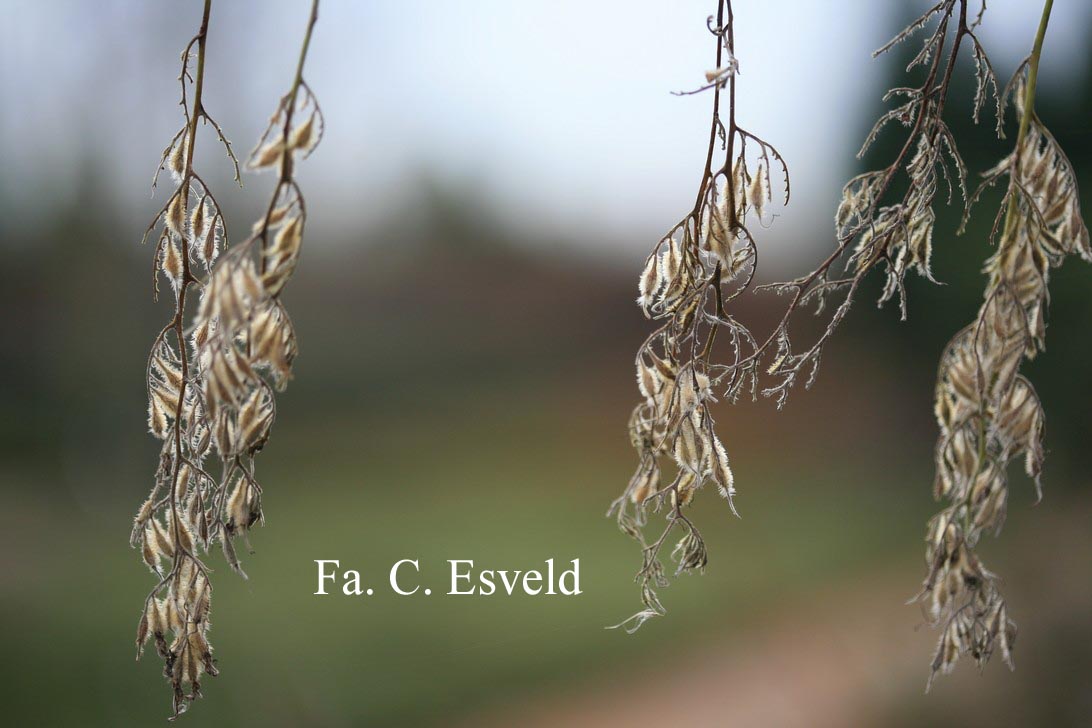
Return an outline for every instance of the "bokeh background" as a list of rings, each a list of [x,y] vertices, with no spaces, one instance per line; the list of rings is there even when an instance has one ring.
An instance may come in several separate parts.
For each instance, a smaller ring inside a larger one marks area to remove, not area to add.
[[[718,418],[736,470],[740,521],[710,491],[693,510],[712,552],[705,576],[682,578],[661,594],[670,613],[632,636],[602,629],[637,610],[638,548],[602,516],[635,465],[623,426],[635,398],[631,356],[649,328],[634,304],[636,271],[652,243],[691,203],[703,153],[709,98],[667,95],[698,84],[711,59],[707,2],[324,2],[307,74],[330,120],[326,140],[299,174],[312,211],[305,256],[286,297],[303,349],[270,445],[258,460],[269,525],[255,534],[244,583],[215,558],[214,642],[222,671],[184,720],[201,725],[792,726],[1085,725],[1092,712],[1092,546],[1088,411],[1092,402],[1089,267],[1070,261],[1053,279],[1048,351],[1027,368],[1048,409],[1046,498],[1035,506],[1032,486],[1016,475],[1003,537],[982,545],[987,562],[1000,572],[1020,633],[1014,674],[995,661],[981,676],[969,664],[922,694],[935,636],[906,602],[923,576],[921,536],[931,501],[934,367],[945,341],[976,312],[992,196],[966,235],[954,236],[955,208],[940,216],[934,271],[946,287],[911,280],[909,322],[863,297],[830,347],[816,389],[796,392],[780,414],[766,401],[721,408]],[[155,657],[133,663],[132,636],[150,576],[126,541],[132,513],[148,489],[157,446],[145,430],[142,374],[147,345],[170,311],[151,302],[149,251],[138,238],[159,203],[147,195],[153,164],[178,123],[177,54],[198,25],[201,4],[3,0],[0,126],[0,378],[0,699],[9,725],[148,726],[166,717],[170,700]],[[781,147],[793,170],[794,201],[760,237],[765,281],[807,270],[833,243],[828,221],[886,87],[902,84],[900,56],[868,58],[923,3],[798,2],[737,4],[741,119]],[[213,4],[205,103],[244,152],[291,75],[307,9],[304,0]],[[532,568],[546,559],[581,559],[584,594],[577,598],[360,597],[314,597],[315,559],[336,558],[381,586],[391,562],[418,557],[426,577],[443,584],[445,558],[471,558],[490,568]],[[1092,190],[1090,6],[1059,1],[1047,38],[1038,108]],[[208,133],[198,143],[197,164],[225,204],[231,229],[239,236],[268,194],[269,179],[252,176],[234,193],[223,154]],[[1029,49],[1039,7],[1009,1],[988,10],[982,37],[1003,77]],[[971,69],[959,71],[949,116],[971,170],[985,170],[1006,148],[969,119]],[[743,315],[766,321],[783,301],[754,297]],[[886,159],[898,138],[884,135],[872,159]]]

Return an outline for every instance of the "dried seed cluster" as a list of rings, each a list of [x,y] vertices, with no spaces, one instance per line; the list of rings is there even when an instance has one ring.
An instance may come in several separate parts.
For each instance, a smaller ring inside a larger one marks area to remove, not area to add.
[[[206,0],[200,31],[183,50],[180,80],[185,124],[164,151],[152,187],[165,167],[178,185],[146,231],[145,239],[156,233],[155,274],[167,278],[175,297],[175,315],[154,341],[147,365],[148,426],[163,443],[152,491],[135,516],[131,540],[159,581],[146,597],[137,632],[138,657],[150,638],[165,663],[165,674],[172,687],[174,718],[201,694],[201,676],[218,674],[208,637],[212,587],[202,555],[218,542],[230,567],[244,576],[233,541],[262,520],[262,489],[255,478],[254,457],[266,444],[276,415],[274,391],[286,385],[297,349],[291,322],[279,296],[298,261],[306,216],[303,198],[293,176],[294,161],[309,154],[321,138],[322,114],[301,74],[311,33],[317,18],[317,1],[313,4],[297,75],[250,160],[251,168],[275,167],[280,175],[267,212],[246,241],[229,249],[220,205],[192,166],[198,121],[212,124],[239,176],[238,162],[219,126],[209,116],[202,101],[206,41],[211,0]],[[194,315],[187,317],[187,295],[195,286],[199,299]],[[218,476],[211,473],[208,462],[220,463]],[[196,47],[196,70],[191,76],[190,65]]]
[[[648,257],[638,282],[640,307],[660,325],[639,349],[636,359],[637,384],[642,398],[629,420],[629,436],[639,455],[639,465],[622,496],[610,507],[621,529],[642,544],[644,559],[637,576],[645,608],[621,624],[634,631],[650,617],[665,613],[655,590],[668,584],[660,558],[662,548],[676,527],[683,532],[672,553],[679,573],[702,570],[708,561],[705,545],[698,530],[682,511],[702,486],[711,481],[731,507],[735,488],[726,448],[715,431],[711,408],[718,392],[734,400],[744,389],[755,390],[758,344],[747,328],[728,312],[730,302],[750,287],[758,250],[746,223],[767,220],[774,195],[771,177],[784,176],[784,201],[789,197],[788,172],[777,149],[737,124],[735,114],[736,60],[731,2],[719,2],[716,20],[710,17],[707,24],[716,41],[717,68],[706,73],[706,85],[697,90],[713,92],[713,113],[707,158],[694,208],[659,241]],[[654,540],[645,537],[648,510],[667,509],[667,525]],[[727,119],[722,118],[721,101],[726,92],[728,103]],[[719,140],[724,162],[714,162]],[[718,337],[726,354],[713,350]]]
[[[998,647],[1010,668],[1017,626],[1009,617],[995,575],[986,570],[974,549],[984,532],[999,533],[1007,511],[1009,462],[1020,459],[1041,498],[1039,479],[1043,464],[1043,407],[1030,381],[1018,371],[1022,363],[1044,348],[1049,272],[1073,253],[1092,261],[1089,233],[1081,217],[1075,172],[1067,157],[1033,111],[1033,91],[1042,37],[1032,55],[1019,69],[1012,83],[1023,128],[1013,151],[987,174],[977,194],[1007,177],[1008,184],[991,236],[998,248],[986,265],[987,283],[984,301],[974,322],[951,339],[941,360],[936,393],[936,416],[941,430],[936,450],[935,496],[948,505],[929,522],[926,541],[927,574],[919,597],[931,622],[942,630],[929,678],[951,671],[960,656],[969,655],[982,667]]]
[[[1009,664],[1016,630],[992,575],[974,551],[983,532],[1000,530],[1006,512],[1008,464],[1019,458],[1038,489],[1043,460],[1043,409],[1032,385],[1018,370],[1043,347],[1049,271],[1073,253],[1092,260],[1089,234],[1081,217],[1074,168],[1034,112],[1034,91],[1043,38],[1052,3],[1047,0],[1034,50],[1003,91],[976,33],[985,13],[984,1],[975,17],[968,17],[969,0],[940,0],[876,52],[877,56],[924,31],[924,44],[906,68],[925,74],[921,86],[893,88],[884,98],[897,104],[882,115],[864,141],[860,157],[892,121],[909,129],[897,155],[888,165],[853,177],[846,185],[834,220],[838,246],[812,272],[789,282],[753,287],[790,295],[786,311],[767,338],[757,339],[726,310],[726,304],[752,287],[756,248],[744,221],[764,217],[770,198],[771,159],[782,162],[774,148],[737,126],[731,3],[719,2],[717,20],[708,24],[718,41],[718,62],[699,91],[713,89],[714,104],[709,156],[694,210],[658,243],[640,276],[638,302],[648,315],[663,322],[638,351],[637,380],[643,399],[630,418],[630,435],[641,459],[624,495],[611,506],[621,527],[644,546],[644,564],[638,575],[646,608],[621,625],[632,630],[664,611],[654,589],[667,584],[658,556],[664,541],[677,524],[685,531],[674,552],[680,572],[703,568],[708,558],[701,537],[680,509],[710,479],[730,502],[734,491],[726,450],[715,433],[709,406],[721,390],[732,400],[746,389],[754,396],[760,375],[774,380],[760,391],[782,403],[801,374],[808,387],[815,379],[823,348],[849,310],[863,281],[876,269],[886,275],[879,305],[898,295],[902,317],[906,317],[905,275],[913,270],[930,280],[937,196],[964,199],[964,222],[983,191],[1007,177],[1008,186],[990,235],[998,250],[987,262],[988,286],[976,321],[955,336],[941,359],[935,409],[941,431],[936,451],[936,496],[948,504],[930,523],[927,536],[927,574],[919,599],[941,636],[930,677],[950,671],[959,657],[968,653],[983,665],[998,646]],[[1021,127],[1013,152],[985,174],[983,184],[968,197],[966,168],[943,114],[960,51],[972,54],[976,86],[972,109],[976,124],[990,96],[995,101],[998,137],[1002,137],[1007,99],[1015,97]],[[794,350],[788,330],[796,312],[814,303],[818,315],[833,297],[838,303],[815,342]],[[668,527],[651,543],[643,536],[647,507],[669,506]],[[721,328],[730,353],[723,363],[712,356],[714,339]],[[714,142],[719,136],[728,152],[723,168],[712,170]],[[731,108],[727,125],[719,116],[719,100],[726,87]],[[751,165],[744,149],[749,140],[758,148]]]
[[[943,114],[959,53],[969,47],[975,61],[976,92],[973,114],[976,121],[990,92],[998,94],[994,72],[974,32],[983,16],[967,19],[967,0],[940,0],[873,54],[878,57],[936,23],[926,34],[920,51],[908,62],[907,73],[919,70],[926,75],[921,85],[891,89],[883,98],[896,104],[878,118],[857,155],[864,156],[883,130],[893,123],[909,129],[896,157],[885,166],[859,174],[846,182],[835,217],[836,248],[812,272],[791,281],[758,287],[791,296],[786,311],[764,346],[776,345],[775,364],[768,369],[774,380],[762,393],[776,397],[780,408],[793,385],[806,372],[806,387],[814,383],[826,343],[846,316],[863,282],[876,270],[884,271],[885,283],[878,302],[880,306],[898,295],[902,317],[907,317],[905,276],[913,270],[932,282],[931,261],[936,217],[934,207],[939,194],[950,204],[957,190],[965,200],[967,171]],[[789,329],[797,311],[813,304],[817,315],[836,303],[820,336],[800,350],[793,347]]]

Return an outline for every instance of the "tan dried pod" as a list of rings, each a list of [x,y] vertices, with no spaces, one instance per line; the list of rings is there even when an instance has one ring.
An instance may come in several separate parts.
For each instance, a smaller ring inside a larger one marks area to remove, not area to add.
[[[760,219],[764,217],[765,205],[770,196],[768,190],[768,181],[765,165],[759,164],[749,186],[747,193],[747,198],[748,202]]]
[[[164,273],[175,287],[179,286],[183,273],[183,262],[177,246],[172,239],[167,239],[165,242],[162,263],[162,269]]]
[[[639,280],[639,295],[637,301],[647,315],[663,282],[661,275],[661,266],[658,254],[652,254],[647,260]]]
[[[288,221],[280,230],[274,239],[274,244],[265,252],[265,271],[262,277],[262,282],[268,295],[273,296],[278,295],[294,272],[298,259],[302,240],[303,226],[302,217],[298,216]]]
[[[165,221],[166,226],[169,231],[179,238],[184,237],[185,203],[186,194],[180,187],[172,197],[169,202],[166,210]]]
[[[150,432],[158,438],[165,439],[169,433],[169,424],[166,413],[158,397],[153,396],[149,398],[148,415],[148,424]]]
[[[304,123],[296,127],[292,132],[288,146],[290,150],[305,152],[309,151],[317,141],[316,124],[317,114],[313,112]]]
[[[138,623],[138,650],[152,634],[172,685],[175,717],[200,695],[199,677],[216,673],[206,635],[210,588],[197,548],[220,540],[231,567],[242,572],[219,513],[242,467],[253,468],[252,455],[263,444],[273,417],[272,389],[259,378],[267,375],[280,387],[286,380],[296,345],[286,316],[268,314],[262,326],[263,373],[255,372],[245,333],[255,312],[272,306],[256,266],[263,240],[253,239],[223,256],[219,245],[226,245],[226,227],[217,201],[193,166],[195,140],[199,127],[210,125],[225,148],[239,180],[239,164],[219,125],[210,115],[203,95],[211,0],[205,0],[200,29],[183,50],[180,71],[184,124],[164,150],[153,183],[154,188],[161,170],[169,170],[177,185],[143,234],[156,240],[154,265],[172,284],[175,314],[156,339],[147,363],[148,426],[162,442],[154,487],[135,518],[130,541],[157,576]],[[275,118],[284,120],[283,134],[264,134],[261,146],[281,157],[292,129],[295,153],[310,152],[322,134],[322,115],[309,88],[298,73]],[[277,191],[293,190],[297,196],[270,207],[272,224],[292,212],[301,219],[304,205],[296,182],[288,177],[278,182]],[[281,288],[296,262],[290,245],[282,245],[275,262]],[[203,460],[210,455],[214,441],[227,470],[219,482],[207,473]],[[246,472],[254,494],[247,503],[246,528],[260,517],[260,488]],[[298,69],[300,73],[317,15],[317,1],[313,1]],[[298,104],[303,122],[293,127],[290,119]],[[281,159],[281,172],[291,172],[290,159]],[[162,633],[169,628],[176,636],[169,645]],[[253,391],[269,392],[253,401],[248,398]],[[196,313],[185,303],[199,297]],[[201,267],[208,271],[208,280],[198,279]],[[241,435],[250,453],[240,453]],[[236,418],[243,414],[242,435]]]
[[[205,232],[208,221],[206,210],[206,200],[202,199],[198,204],[193,207],[190,214],[190,239],[194,241],[201,239]]]
[[[285,151],[285,147],[282,140],[278,139],[264,146],[249,162],[249,166],[253,169],[260,169],[272,167],[280,163]]]
[[[172,175],[176,181],[181,181],[185,171],[187,151],[187,137],[184,133],[176,143],[172,146],[168,160],[168,167]]]

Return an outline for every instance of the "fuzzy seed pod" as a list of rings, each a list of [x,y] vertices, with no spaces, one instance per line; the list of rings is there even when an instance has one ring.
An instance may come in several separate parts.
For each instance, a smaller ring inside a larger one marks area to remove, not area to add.
[[[162,264],[162,269],[165,274],[173,285],[177,288],[180,284],[183,272],[183,263],[178,247],[173,240],[168,239],[165,243]]]
[[[251,169],[261,169],[271,167],[280,163],[285,149],[284,143],[279,139],[262,148],[251,160],[250,165]]]
[[[316,126],[317,113],[312,113],[305,122],[294,129],[290,137],[289,148],[294,151],[308,152],[317,141]]]
[[[168,204],[165,215],[165,223],[168,230],[178,238],[183,238],[184,234],[185,206],[185,195],[180,188],[173,196]]]
[[[206,230],[206,227],[208,223],[207,214],[205,210],[207,204],[202,200],[198,205],[194,206],[190,214],[190,239],[195,241],[201,239]]]
[[[179,140],[171,149],[168,159],[168,167],[173,178],[177,181],[181,181],[185,171],[187,143],[188,138],[186,134],[182,134]]]
[[[767,186],[768,182],[765,165],[760,164],[757,168],[747,192],[747,198],[748,202],[754,210],[756,215],[760,218],[764,217],[765,204],[769,197]]]
[[[297,216],[288,221],[280,230],[274,239],[273,245],[265,252],[266,268],[262,278],[262,282],[268,295],[274,297],[278,295],[294,271],[298,260],[302,240],[303,226],[302,216]]]
[[[158,438],[165,439],[169,433],[169,424],[166,411],[161,402],[159,397],[153,395],[149,398],[148,419],[148,424],[150,432]]]

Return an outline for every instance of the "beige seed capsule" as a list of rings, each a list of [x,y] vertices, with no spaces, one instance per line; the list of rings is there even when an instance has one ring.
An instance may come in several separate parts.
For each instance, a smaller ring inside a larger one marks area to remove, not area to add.
[[[165,438],[168,433],[168,422],[165,410],[157,396],[154,395],[149,398],[148,425],[152,434],[161,439]]]
[[[172,239],[167,239],[165,243],[162,261],[162,269],[170,281],[176,286],[180,283],[183,272],[183,262],[177,246]]]
[[[168,158],[168,168],[172,175],[177,180],[181,180],[185,170],[186,153],[188,145],[188,140],[187,136],[184,132],[172,148]]]
[[[289,148],[296,151],[309,151],[317,139],[317,134],[315,133],[316,119],[317,114],[313,112],[305,122],[294,129],[290,137]]]
[[[203,200],[193,208],[190,214],[190,231],[192,240],[198,240],[206,230],[207,218],[205,210],[206,204]]]
[[[659,255],[655,254],[649,257],[639,279],[639,296],[637,300],[638,304],[647,312],[652,305],[655,296],[663,282],[660,276],[660,267]]]
[[[759,218],[764,218],[765,204],[769,198],[768,191],[768,184],[766,168],[765,164],[759,164],[749,186],[747,194],[747,200],[752,207]]]
[[[264,146],[252,159],[250,165],[254,169],[260,169],[270,167],[280,162],[285,148],[282,140],[278,139]]]
[[[184,234],[183,225],[185,217],[185,199],[182,191],[176,191],[169,202],[167,208],[165,216],[165,222],[168,229],[178,237],[182,238]]]

